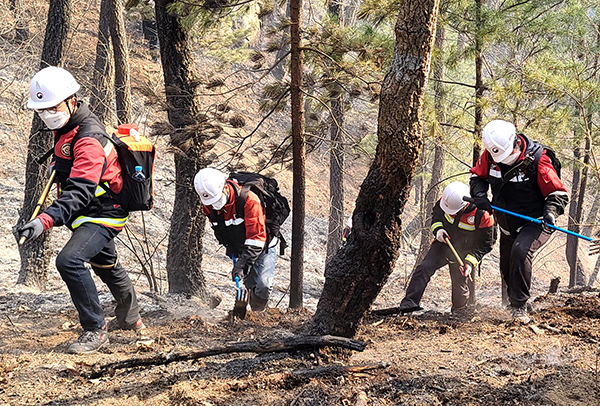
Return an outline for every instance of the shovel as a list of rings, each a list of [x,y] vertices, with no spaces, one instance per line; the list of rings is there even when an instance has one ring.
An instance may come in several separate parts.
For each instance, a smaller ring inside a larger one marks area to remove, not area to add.
[[[248,293],[246,289],[240,286],[240,281],[238,275],[235,276],[236,290],[237,290],[236,295],[236,300],[232,311],[232,315],[240,319],[244,319],[246,314],[248,302]],[[234,266],[236,262],[236,257],[232,257]]]
[[[53,170],[47,183],[38,201],[31,217],[29,221],[31,221],[35,219],[39,213],[46,199],[51,187],[57,172]],[[26,236],[22,236],[17,244],[21,245],[24,243],[27,237]]]
[[[592,243],[590,247],[589,255],[592,255],[600,253],[600,240],[596,239],[565,229],[556,226],[551,224],[546,223],[545,226],[552,229],[580,238]],[[491,208],[496,211],[503,213],[528,221],[532,222],[536,224],[542,224],[544,221],[538,219],[527,216],[517,213],[492,205],[491,204]],[[465,196],[463,199],[464,201],[473,202],[472,198]]]
[[[449,237],[445,236],[444,235],[444,239],[446,243],[449,247],[456,259],[459,264],[459,268],[462,274],[464,275],[465,267],[465,265],[462,259],[457,252],[450,241]],[[473,280],[471,274],[469,274],[469,278],[472,282]]]

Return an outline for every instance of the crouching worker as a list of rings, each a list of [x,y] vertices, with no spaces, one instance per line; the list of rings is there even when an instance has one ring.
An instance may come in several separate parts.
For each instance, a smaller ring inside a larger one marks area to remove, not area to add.
[[[249,293],[249,303],[253,311],[261,311],[266,308],[273,284],[274,271],[276,263],[278,238],[267,236],[266,216],[259,197],[249,189],[243,207],[243,214],[239,203],[241,187],[235,180],[227,179],[224,173],[212,168],[204,168],[197,173],[194,180],[195,189],[200,197],[204,214],[208,217],[210,224],[219,243],[226,247],[226,255],[233,259],[232,280],[237,276],[243,282]]]
[[[50,228],[65,225],[74,233],[56,258],[56,267],[66,284],[77,311],[83,331],[78,340],[67,348],[70,353],[91,353],[108,344],[107,326],[94,281],[84,263],[89,263],[94,271],[109,288],[117,303],[115,311],[118,327],[141,332],[144,326],[140,317],[136,294],[128,274],[118,261],[114,239],[124,226],[129,214],[112,198],[100,184],[116,194],[122,190],[123,182],[116,152],[99,120],[83,102],[77,100],[76,93],[80,87],[71,74],[62,68],[48,66],[33,77],[30,84],[30,98],[26,107],[34,110],[50,130],[54,130],[53,166],[58,180],[59,197],[41,214],[33,220],[16,228],[18,238],[34,239]]]
[[[435,237],[426,256],[414,271],[407,289],[406,294],[400,305],[401,313],[406,313],[421,310],[420,302],[428,283],[436,270],[448,264],[450,272],[452,291],[452,312],[456,312],[466,308],[469,296],[468,278],[485,254],[491,251],[494,243],[494,221],[492,215],[483,210],[477,209],[475,205],[464,201],[463,196],[469,196],[469,186],[460,182],[452,182],[444,189],[441,199],[437,202],[433,209],[431,230]],[[464,263],[465,267],[461,268],[447,241],[449,241]]]

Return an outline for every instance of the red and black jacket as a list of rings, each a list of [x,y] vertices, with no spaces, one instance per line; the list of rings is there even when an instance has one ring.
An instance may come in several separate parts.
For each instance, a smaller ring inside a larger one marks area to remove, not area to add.
[[[99,184],[102,183],[117,195],[123,187],[121,170],[113,144],[108,139],[103,125],[84,103],[78,101],[78,108],[64,127],[55,131],[53,158],[60,191],[58,197],[39,217],[46,230],[54,226],[66,225],[73,230],[85,222],[91,222],[120,230],[125,224],[128,214]]]
[[[523,147],[521,155],[517,161],[511,166],[494,162],[491,156],[487,150],[482,154],[477,163],[470,171],[472,175],[470,182],[471,196],[485,196],[490,186],[492,193],[492,205],[530,217],[541,219],[546,213],[552,213],[555,217],[562,214],[568,202],[568,194],[550,159],[543,149],[535,167],[535,161],[530,165],[523,165],[525,157],[532,154],[541,145],[531,140],[523,134],[519,134]],[[516,235],[527,221],[508,215],[496,211],[495,215],[501,229],[506,233]],[[505,179],[507,174],[511,179]]]
[[[210,224],[219,243],[225,246],[227,255],[236,258],[236,267],[246,271],[252,267],[260,255],[268,247],[267,230],[265,213],[259,197],[253,192],[249,191],[243,208],[244,212],[243,216],[238,215],[236,211],[236,200],[239,195],[241,188],[235,181],[228,179],[226,185],[229,192],[229,200],[221,210],[217,211],[210,206],[202,206],[204,214],[208,217]]]
[[[452,244],[460,256],[470,263],[475,269],[485,254],[489,253],[492,249],[495,241],[494,230],[494,220],[492,215],[485,211],[476,208],[474,204],[469,204],[466,208],[455,215],[450,215],[443,211],[438,200],[433,209],[431,230],[435,236],[438,230],[443,228],[448,234]]]

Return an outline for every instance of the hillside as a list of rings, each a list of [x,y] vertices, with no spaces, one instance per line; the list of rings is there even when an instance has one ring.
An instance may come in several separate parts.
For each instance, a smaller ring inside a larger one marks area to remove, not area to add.
[[[551,241],[535,258],[531,326],[515,324],[501,305],[497,247],[483,262],[477,290],[479,304],[461,317],[450,314],[450,283],[447,269],[442,269],[433,277],[422,302],[426,310],[409,316],[394,315],[383,317],[367,314],[355,338],[367,344],[362,353],[336,349],[259,354],[234,353],[152,367],[120,369],[99,379],[87,379],[88,374],[102,365],[132,358],[184,353],[248,341],[284,339],[299,333],[316,308],[323,281],[328,205],[327,148],[321,144],[308,158],[304,310],[288,310],[289,253],[278,259],[274,290],[267,313],[250,314],[246,320],[232,322],[228,315],[234,304],[234,284],[228,279],[231,265],[209,231],[205,237],[203,267],[209,288],[223,299],[214,310],[191,298],[166,294],[166,240],[174,195],[173,153],[165,139],[151,132],[152,125],[165,119],[155,97],[161,94],[162,72],[147,50],[137,24],[130,23],[135,100],[135,118],[156,143],[159,153],[156,208],[144,215],[150,245],[157,248],[153,266],[161,281],[161,293],[149,292],[148,283],[133,255],[122,244],[132,245],[124,232],[118,250],[134,281],[152,342],[139,342],[131,332],[110,333],[110,345],[98,353],[78,357],[64,352],[79,333],[77,316],[66,289],[55,268],[51,268],[46,292],[34,292],[15,285],[21,260],[11,231],[22,205],[25,161],[32,113],[23,108],[29,79],[36,70],[40,41],[33,40],[28,50],[15,45],[10,37],[2,37],[2,91],[0,95],[0,214],[2,225],[0,243],[0,405],[194,405],[213,406],[404,405],[546,405],[583,406],[600,404],[598,365],[600,330],[600,299],[596,290],[569,293],[564,287],[569,276],[564,255],[564,237],[556,232]],[[230,106],[221,122],[226,133],[213,150],[220,163],[226,166],[227,150],[239,135],[250,132],[259,119],[257,89],[226,101]],[[70,47],[69,62],[79,80],[89,79],[94,51],[95,14],[86,7],[75,21],[80,34]],[[414,263],[417,233],[409,234],[395,269],[372,308],[398,306]],[[204,84],[220,74],[229,90],[260,75],[239,65],[224,72],[216,58],[198,54],[198,72]],[[346,208],[351,209],[369,161],[352,156],[348,161]],[[349,123],[351,131],[373,133],[377,116],[365,106]],[[287,130],[287,117],[283,113],[270,120],[260,139],[283,137]],[[291,175],[284,164],[272,167],[286,195],[291,196]],[[98,279],[97,283],[106,312],[112,316],[113,303],[106,287]],[[418,213],[419,206],[412,195],[402,218],[405,225]],[[53,231],[55,253],[59,252],[69,232],[64,228]],[[557,295],[546,295],[551,277],[561,276],[561,289]],[[258,143],[242,162],[249,166],[266,145]],[[227,120],[240,115],[247,120],[242,129],[226,126]],[[130,223],[133,234],[141,232],[141,215],[135,214]],[[221,104],[225,99],[213,96],[205,105]],[[596,257],[584,257],[585,266],[590,270]],[[40,39],[40,26],[31,28],[35,38]],[[42,1],[36,3],[38,14],[44,14]],[[368,366],[344,371],[343,366]],[[290,222],[283,229],[289,238]]]

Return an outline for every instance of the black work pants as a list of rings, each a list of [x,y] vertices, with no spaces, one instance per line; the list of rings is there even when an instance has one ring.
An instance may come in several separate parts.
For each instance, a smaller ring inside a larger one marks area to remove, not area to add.
[[[529,223],[522,227],[516,237],[509,235],[505,235],[502,231],[500,237],[500,268],[503,279],[507,286],[507,291],[510,304],[513,307],[521,307],[525,305],[530,296],[533,257],[536,251],[542,247],[548,240],[551,234],[543,230],[540,224]]]
[[[105,324],[105,316],[99,300],[97,289],[90,272],[84,264],[89,263],[94,271],[108,287],[117,303],[115,314],[120,324],[128,324],[135,323],[139,318],[139,308],[135,291],[132,283],[127,273],[118,261],[114,240],[119,231],[93,223],[84,223],[74,230],[72,236],[58,255],[56,259],[56,266],[70,293],[73,302],[78,312],[81,325],[84,330],[95,330],[103,328]]]
[[[466,306],[469,298],[469,289],[467,279],[460,271],[459,266],[451,251],[447,245],[436,240],[431,245],[429,250],[422,262],[416,268],[413,273],[404,298],[401,302],[400,307],[410,308],[419,306],[421,299],[430,280],[437,270],[447,264],[449,265],[452,290],[452,310],[456,310]]]

